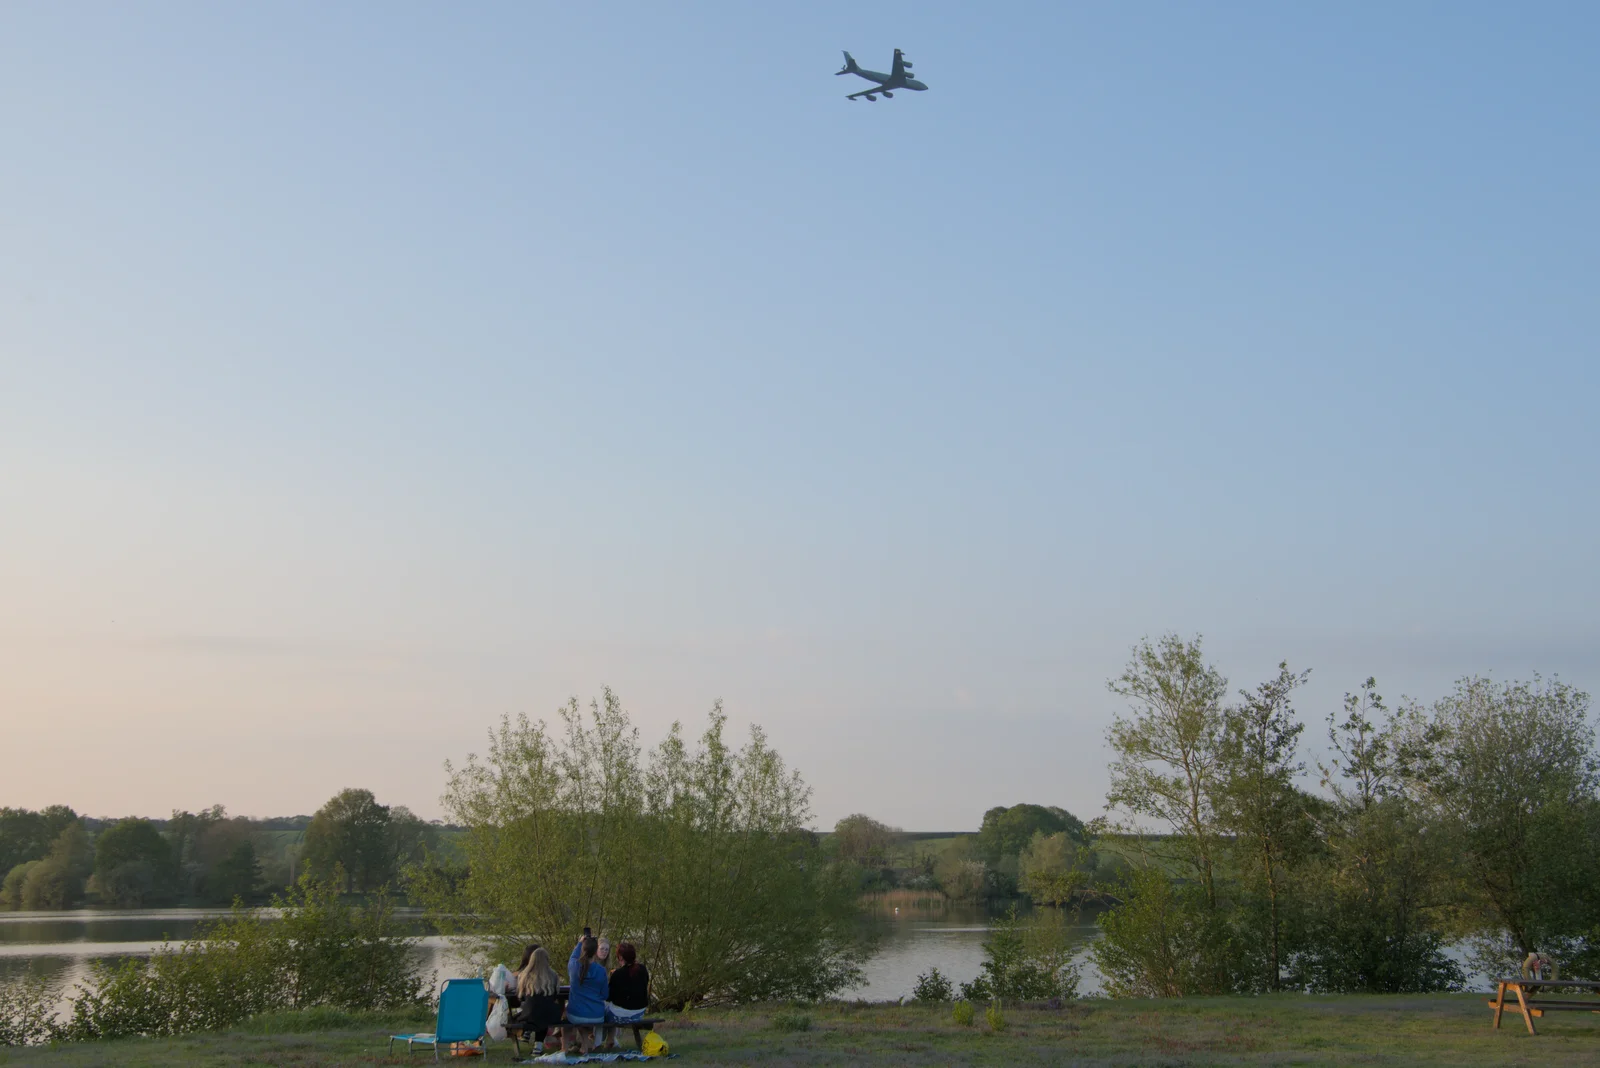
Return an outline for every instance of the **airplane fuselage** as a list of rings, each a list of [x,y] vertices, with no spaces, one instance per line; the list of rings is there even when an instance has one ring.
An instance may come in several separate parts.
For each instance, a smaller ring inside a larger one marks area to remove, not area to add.
[[[892,75],[865,69],[859,67],[851,72],[865,79],[879,83],[885,89],[893,90],[902,88],[917,91],[922,91],[928,88],[925,84],[913,78],[905,77],[896,78]]]

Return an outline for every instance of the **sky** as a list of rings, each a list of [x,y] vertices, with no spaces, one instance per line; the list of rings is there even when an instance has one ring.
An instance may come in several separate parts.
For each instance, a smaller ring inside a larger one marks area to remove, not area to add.
[[[1370,674],[1386,695],[1432,700],[1472,673],[1600,686],[1600,435],[1594,415],[1600,311],[1600,141],[1595,136],[1600,8],[1592,4],[600,3],[107,4],[24,0],[0,11],[0,804],[154,816],[221,803],[238,815],[306,814],[346,785],[437,818],[445,777],[505,715],[542,716],[613,687],[651,745],[675,719],[696,731],[719,698],[739,735],[756,722],[811,786],[817,827],[857,810],[910,830],[975,829],[986,807],[1029,801],[1097,815],[1106,791],[1105,729],[1122,704],[1105,688],[1143,635],[1194,634],[1237,689],[1269,677],[1281,659],[1313,675],[1299,702],[1314,763],[1325,717]],[[847,103],[839,50],[882,70],[900,46],[931,90]]]

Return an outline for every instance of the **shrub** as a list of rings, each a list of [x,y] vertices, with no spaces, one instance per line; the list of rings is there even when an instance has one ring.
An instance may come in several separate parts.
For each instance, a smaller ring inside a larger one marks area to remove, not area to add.
[[[969,1027],[973,1025],[975,1017],[975,1011],[973,1006],[968,1000],[958,1000],[953,1007],[953,1019],[956,1024],[963,1027]]]
[[[997,1033],[1004,1030],[1006,1025],[1003,1014],[1000,1000],[996,999],[987,1006],[985,1013],[985,1020],[991,1031]]]
[[[968,1000],[1007,998],[1019,1000],[1075,997],[1080,973],[1072,961],[1072,951],[1064,917],[1058,912],[1043,914],[1027,924],[1019,920],[1013,907],[997,925],[984,944],[986,957],[978,977],[961,985],[961,996]]]
[[[321,1006],[344,1011],[403,1008],[421,1002],[427,981],[420,973],[413,940],[395,933],[392,907],[381,893],[358,912],[338,898],[337,879],[321,884],[308,875],[288,898],[277,902],[283,918],[273,921],[239,908],[229,917],[201,928],[193,940],[175,949],[165,946],[149,958],[92,963],[90,986],[80,987],[66,1035],[81,1040],[138,1035],[168,1035],[227,1027],[253,1016]]]
[[[1238,951],[1225,918],[1209,907],[1201,887],[1176,883],[1157,869],[1143,869],[1134,873],[1124,889],[1122,902],[1099,918],[1105,936],[1093,944],[1090,951],[1103,977],[1106,993],[1113,997],[1176,997],[1233,993],[1237,989],[1240,970]]]
[[[783,1032],[801,1032],[810,1030],[812,1019],[810,1015],[797,1012],[787,1012],[774,1015],[770,1020],[771,1027],[775,1030]]]
[[[54,1007],[56,992],[54,985],[31,976],[25,976],[20,979],[0,984],[0,1047],[43,1044],[57,1036],[58,1030],[55,1019]]]
[[[944,1002],[952,999],[954,992],[953,984],[936,966],[929,971],[918,976],[912,995],[915,1000],[921,1002]]]

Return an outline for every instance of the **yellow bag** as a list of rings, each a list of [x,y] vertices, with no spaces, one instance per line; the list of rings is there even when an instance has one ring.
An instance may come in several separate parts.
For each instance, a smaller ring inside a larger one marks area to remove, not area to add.
[[[641,1044],[641,1051],[648,1057],[657,1057],[666,1056],[669,1051],[668,1043],[654,1030],[644,1033]]]

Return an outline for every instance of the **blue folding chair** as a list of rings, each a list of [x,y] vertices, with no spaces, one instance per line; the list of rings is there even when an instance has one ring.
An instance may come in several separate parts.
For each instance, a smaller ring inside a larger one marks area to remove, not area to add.
[[[432,1048],[438,1062],[440,1044],[483,1042],[485,1053],[488,1040],[486,1027],[490,993],[481,979],[449,979],[444,982],[440,995],[435,1032],[391,1035],[389,1042],[390,1054],[397,1039],[406,1041],[408,1055],[417,1045]]]

